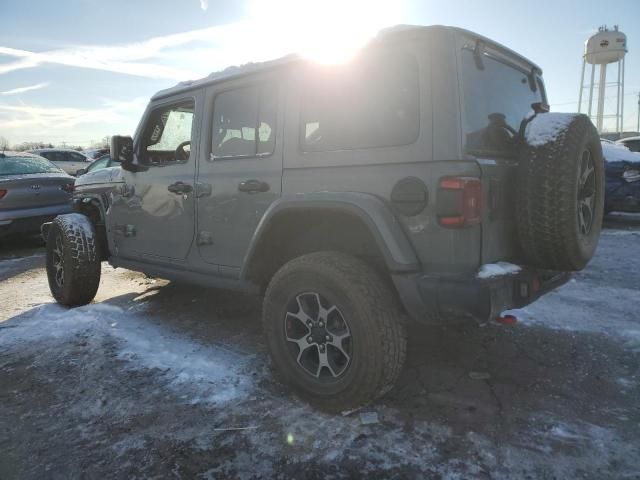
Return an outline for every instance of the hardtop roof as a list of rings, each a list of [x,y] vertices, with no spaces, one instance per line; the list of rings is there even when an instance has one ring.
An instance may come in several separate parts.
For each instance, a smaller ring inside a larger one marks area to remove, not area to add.
[[[152,96],[152,100],[157,100],[219,82],[272,70],[296,63],[311,62],[296,54],[291,54],[277,59],[261,62],[251,62],[243,65],[227,67],[223,70],[214,72],[203,78],[181,82],[174,86],[159,91]],[[441,25],[422,26],[414,25],[397,25],[381,30],[362,50],[388,42],[422,35],[427,32],[448,31],[456,32],[483,42],[488,45],[531,66],[541,73],[542,69],[530,60],[505,46],[479,34],[461,28]]]

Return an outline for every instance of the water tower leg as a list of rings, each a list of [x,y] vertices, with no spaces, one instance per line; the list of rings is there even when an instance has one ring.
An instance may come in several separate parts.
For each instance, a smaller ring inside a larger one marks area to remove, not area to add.
[[[618,61],[618,72],[617,87],[616,110],[616,132],[620,135],[622,131],[621,125],[620,110],[620,105],[621,99],[620,95],[621,81],[621,63],[622,62]]]
[[[588,110],[588,115],[591,119],[592,115],[592,104],[593,94],[594,84],[595,68],[595,64],[592,64],[591,75],[589,95]]]
[[[582,100],[584,85],[584,78],[586,62],[586,59],[583,58],[582,70],[580,84],[579,96],[578,105],[578,113],[582,112],[581,111],[582,104]]]
[[[599,132],[601,133],[603,128],[604,102],[606,93],[606,76],[607,64],[602,63],[600,66],[600,73],[598,93],[597,118],[597,123],[596,125]]]
[[[621,92],[621,106],[620,110],[621,124],[621,132],[624,132],[624,89],[625,67],[625,57],[622,57],[622,71]]]

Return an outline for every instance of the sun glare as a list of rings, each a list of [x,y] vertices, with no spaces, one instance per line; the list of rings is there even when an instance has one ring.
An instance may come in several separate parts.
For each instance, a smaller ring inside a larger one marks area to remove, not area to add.
[[[318,62],[331,64],[344,62],[351,58],[356,52],[382,28],[397,23],[400,13],[399,3],[358,0],[279,0],[263,1],[255,0],[250,3],[249,14],[251,18],[272,33],[265,41],[275,52],[295,52]]]

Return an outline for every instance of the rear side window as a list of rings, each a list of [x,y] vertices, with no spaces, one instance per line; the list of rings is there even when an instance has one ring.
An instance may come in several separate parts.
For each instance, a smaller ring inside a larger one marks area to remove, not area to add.
[[[272,88],[264,86],[259,87],[254,86],[223,92],[217,95],[214,102],[214,110],[212,144],[212,153],[215,158],[244,157],[250,157],[270,154],[274,152],[277,102],[276,96]]]
[[[419,120],[420,102],[418,68],[414,57],[396,51],[364,58],[342,67],[324,67],[312,71],[304,85],[300,98],[301,108],[300,143],[303,151],[311,152],[360,149],[411,144],[418,138],[420,124]]]
[[[83,162],[85,161],[85,157],[79,153],[69,152],[66,154],[69,155],[71,161],[78,162]]]
[[[462,81],[465,116],[464,127],[466,151],[475,154],[487,154],[510,155],[515,153],[515,139],[522,121],[532,110],[531,104],[542,101],[542,83],[538,78],[532,90],[529,74],[491,57],[483,55],[482,62],[484,68],[480,68],[476,63],[473,50],[462,49]]]
[[[640,140],[632,140],[634,141],[629,141],[624,143],[625,146],[630,150],[634,152],[640,152]]]

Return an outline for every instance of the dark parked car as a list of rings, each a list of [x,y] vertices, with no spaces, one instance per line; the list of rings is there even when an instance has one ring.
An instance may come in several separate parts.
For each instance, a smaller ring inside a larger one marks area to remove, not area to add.
[[[598,132],[586,115],[549,113],[541,69],[517,53],[477,34],[449,27],[405,28],[384,32],[348,64],[323,66],[294,57],[232,69],[157,93],[150,102],[134,138],[111,136],[111,156],[122,160],[108,183],[80,186],[74,196],[74,212],[42,227],[47,239],[47,269],[51,293],[61,305],[83,305],[93,300],[100,282],[101,260],[154,276],[220,288],[236,289],[264,296],[263,324],[274,365],[285,381],[313,403],[333,412],[356,408],[389,391],[402,370],[406,349],[405,318],[434,323],[468,319],[484,324],[509,309],[525,306],[568,280],[570,271],[582,270],[596,250],[602,221],[604,170]]]
[[[51,220],[57,215],[71,212],[71,198],[75,179],[46,159],[33,154],[25,153],[4,152],[0,154],[0,237],[12,234],[39,232],[41,224]]]
[[[640,212],[640,153],[632,151],[623,144],[602,140],[603,155],[605,160],[606,183],[605,190],[605,213],[609,213],[614,211],[636,213]]]

